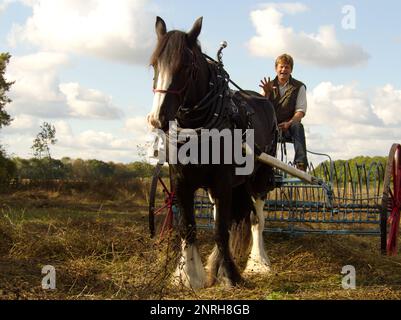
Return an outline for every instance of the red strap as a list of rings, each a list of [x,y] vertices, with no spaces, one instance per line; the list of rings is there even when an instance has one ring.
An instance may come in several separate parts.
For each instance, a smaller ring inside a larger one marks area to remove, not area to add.
[[[157,89],[153,89],[153,92],[156,93],[162,93],[166,94],[168,93],[172,94],[176,94],[178,95],[182,93],[183,89],[179,90],[167,90]]]

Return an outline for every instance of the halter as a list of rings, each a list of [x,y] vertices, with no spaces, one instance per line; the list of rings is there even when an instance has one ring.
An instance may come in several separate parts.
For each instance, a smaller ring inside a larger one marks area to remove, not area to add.
[[[166,93],[177,95],[181,95],[184,90],[185,90],[187,86],[189,81],[187,81],[183,88],[179,90],[169,90],[157,89],[153,89],[153,93],[159,93],[168,94]]]

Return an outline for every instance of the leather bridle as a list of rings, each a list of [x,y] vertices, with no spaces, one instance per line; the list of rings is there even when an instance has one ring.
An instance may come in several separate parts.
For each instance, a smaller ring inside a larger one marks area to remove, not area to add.
[[[188,77],[184,85],[181,89],[175,90],[170,89],[164,90],[166,89],[161,89],[153,88],[153,93],[157,93],[170,94],[177,95],[181,97],[182,95],[188,87],[190,82],[196,80],[199,67],[197,66],[194,53],[189,49],[187,49],[191,56],[191,63],[190,68],[191,66],[190,73],[190,77]]]

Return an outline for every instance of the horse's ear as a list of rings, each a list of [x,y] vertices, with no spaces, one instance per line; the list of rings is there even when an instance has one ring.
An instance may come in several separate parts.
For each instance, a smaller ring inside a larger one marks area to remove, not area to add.
[[[199,17],[195,22],[192,28],[188,33],[188,39],[190,44],[193,45],[195,44],[200,33],[202,28],[202,25],[203,17]]]
[[[167,30],[166,25],[163,19],[158,16],[157,15],[155,29],[156,29],[156,33],[159,39],[166,34]]]

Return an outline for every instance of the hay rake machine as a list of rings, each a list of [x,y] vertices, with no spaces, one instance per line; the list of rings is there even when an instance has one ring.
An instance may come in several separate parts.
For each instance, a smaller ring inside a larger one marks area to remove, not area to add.
[[[397,254],[397,242],[399,231],[401,200],[401,145],[395,144],[391,147],[386,165],[378,162],[366,163],[357,163],[351,166],[349,162],[334,163],[328,155],[307,152],[328,158],[317,167],[309,164],[307,173],[296,169],[291,164],[270,156],[264,153],[256,156],[258,160],[273,167],[275,171],[275,182],[276,188],[268,194],[264,207],[266,223],[265,232],[269,233],[345,235],[350,234],[376,236],[380,237],[380,249],[383,254],[393,255]],[[158,164],[155,169],[151,185],[149,207],[149,224],[151,235],[161,239],[173,228],[175,219],[179,213],[175,205],[174,188],[171,184],[170,174],[162,175],[162,165]],[[196,193],[194,206],[198,228],[213,228],[213,205],[210,201],[206,190],[199,189]]]

